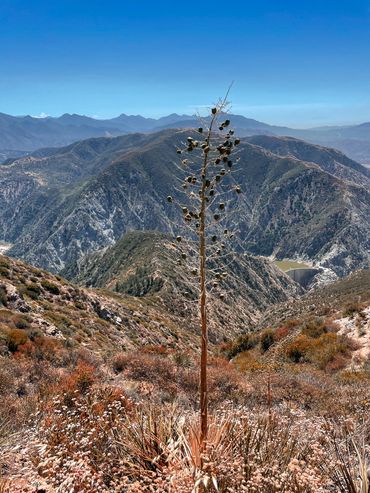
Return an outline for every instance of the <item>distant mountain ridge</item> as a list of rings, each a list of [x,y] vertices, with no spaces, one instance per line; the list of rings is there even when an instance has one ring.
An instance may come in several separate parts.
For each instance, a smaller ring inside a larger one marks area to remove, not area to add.
[[[66,113],[59,117],[51,117],[39,118],[28,116],[13,116],[0,113],[0,158],[18,157],[19,152],[32,151],[44,147],[61,147],[83,139],[105,136],[105,137],[140,132],[147,133],[169,128],[194,128],[199,122],[195,115],[179,115],[175,113],[157,119],[144,117],[140,115],[127,115],[123,113],[117,117],[109,119],[99,119],[82,115]],[[290,136],[326,146],[337,148],[356,160],[366,164],[370,163],[370,123],[365,122],[359,125],[346,126],[320,127],[308,129],[294,129],[283,126],[270,125],[241,115],[230,115],[234,126],[240,136],[262,135],[283,136]]]

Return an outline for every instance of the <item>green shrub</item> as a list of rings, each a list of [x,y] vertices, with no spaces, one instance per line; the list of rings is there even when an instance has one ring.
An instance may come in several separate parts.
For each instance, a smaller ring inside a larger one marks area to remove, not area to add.
[[[286,353],[288,357],[292,362],[297,363],[307,360],[308,355],[312,347],[313,341],[314,340],[300,333],[286,348]]]
[[[361,311],[361,309],[360,305],[356,302],[349,302],[345,307],[342,313],[343,317],[348,317],[353,318],[354,314],[360,311]]]
[[[10,278],[10,270],[5,266],[0,265],[0,277]]]
[[[28,339],[27,335],[23,330],[19,329],[12,329],[8,332],[7,339],[7,344],[9,351],[13,353],[17,351],[19,346],[24,344],[26,343]]]
[[[0,305],[2,305],[6,307],[7,305],[8,300],[6,291],[4,287],[0,286]]]
[[[274,344],[275,340],[275,334],[273,330],[272,329],[268,329],[264,331],[263,331],[260,337],[260,342],[261,352],[265,352]]]
[[[325,325],[321,319],[316,318],[310,320],[306,322],[302,330],[302,334],[312,338],[319,338],[322,334],[327,333],[327,329]]]
[[[159,291],[163,287],[164,281],[160,277],[155,278],[151,275],[146,267],[137,267],[135,274],[131,276],[127,279],[121,282],[117,282],[115,288],[116,292],[124,293],[128,294],[132,296],[140,297],[144,296],[148,294],[153,294]]]
[[[41,293],[41,289],[39,285],[35,283],[29,283],[31,284],[27,284],[20,289],[20,293],[27,296],[32,299],[35,300],[39,299],[39,297]]]
[[[298,335],[286,348],[286,353],[288,357],[292,362],[297,363],[303,362],[310,363],[322,370],[338,370],[344,367],[350,354],[350,342],[344,338],[334,333],[325,333],[316,339],[303,334]]]
[[[47,280],[40,281],[43,288],[52,294],[57,295],[61,294],[60,293],[59,287],[55,284]]]
[[[254,334],[246,334],[239,337],[234,341],[232,345],[226,352],[227,358],[231,359],[240,353],[247,351],[254,348],[258,343],[258,337]]]

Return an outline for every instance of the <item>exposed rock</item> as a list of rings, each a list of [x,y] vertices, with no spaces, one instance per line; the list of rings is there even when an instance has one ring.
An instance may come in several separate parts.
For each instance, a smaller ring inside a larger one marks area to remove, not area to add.
[[[177,172],[173,164],[176,149],[188,133],[169,130],[155,134],[125,136],[112,139],[94,139],[74,144],[66,148],[44,152],[16,160],[9,165],[0,167],[0,226],[5,240],[14,243],[11,254],[56,272],[79,260],[84,255],[114,244],[125,232],[133,230],[158,230],[171,233],[173,221],[178,222],[179,218],[166,201],[167,194],[175,189]],[[294,140],[294,149],[289,156],[280,156],[259,146],[245,142],[239,146],[238,182],[245,193],[240,194],[237,220],[240,232],[240,248],[258,255],[274,255],[278,258],[305,258],[317,266],[333,270],[340,277],[358,268],[367,268],[370,264],[370,193],[365,169],[338,152],[313,146]],[[174,199],[181,201],[181,194],[176,192]],[[268,141],[258,142],[268,146]],[[281,146],[287,145],[282,138]]]

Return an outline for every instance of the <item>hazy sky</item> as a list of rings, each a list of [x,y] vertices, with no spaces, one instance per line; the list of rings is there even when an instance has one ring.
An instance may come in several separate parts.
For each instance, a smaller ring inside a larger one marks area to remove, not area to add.
[[[158,117],[171,112],[188,113],[211,103],[224,93],[231,80],[235,81],[231,96],[234,112],[271,123],[304,126],[370,121],[370,1],[348,0],[316,0],[196,1],[55,0],[0,0],[0,112],[13,114],[56,115],[68,112],[108,118],[123,113]]]

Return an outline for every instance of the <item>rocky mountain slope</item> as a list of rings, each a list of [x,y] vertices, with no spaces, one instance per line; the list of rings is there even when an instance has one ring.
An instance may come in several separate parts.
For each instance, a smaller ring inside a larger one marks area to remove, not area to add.
[[[167,236],[154,232],[133,232],[127,234],[114,245],[84,258],[75,269],[70,268],[62,273],[79,284],[92,287],[105,288],[121,293],[142,298],[153,296],[175,316],[186,318],[191,325],[197,319],[198,303],[197,278],[192,273],[188,264],[178,263],[181,256],[179,249]],[[279,303],[302,293],[300,287],[287,276],[267,260],[253,257],[249,255],[236,255],[232,262],[229,258],[218,264],[227,275],[225,279],[219,282],[219,287],[210,289],[211,315],[210,319],[211,333],[228,335],[232,332],[248,330],[253,326],[267,307],[275,303]]]
[[[257,135],[244,139],[249,143],[257,145],[274,153],[280,156],[284,156],[293,157],[302,161],[315,163],[327,172],[352,183],[370,188],[370,170],[335,149],[314,145],[298,139],[290,137],[278,137],[262,135]]]
[[[268,310],[265,314],[264,319],[261,323],[261,326],[272,325],[278,325],[289,320],[309,318],[314,316],[318,317],[329,316],[339,311],[344,313],[344,316],[352,316],[360,311],[364,307],[370,306],[370,269],[363,269],[355,272],[345,278],[307,293],[294,303],[283,303]]]
[[[176,264],[177,258],[169,241],[158,233],[132,233],[106,251],[95,255],[78,279],[88,284],[108,289],[84,289],[51,274],[5,256],[0,255],[0,341],[4,350],[14,343],[24,344],[28,338],[40,335],[56,338],[66,344],[78,345],[94,351],[108,352],[113,348],[127,349],[136,345],[162,345],[170,347],[196,347],[198,343],[197,304],[194,283],[190,274]],[[229,265],[229,279],[223,287],[227,294],[223,300],[216,292],[210,295],[212,316],[210,337],[211,343],[217,343],[252,328],[265,309],[272,304],[285,301],[300,294],[300,288],[288,277],[267,261],[246,257],[236,263],[238,270],[232,271]]]
[[[178,221],[178,217],[166,201],[167,193],[175,193],[176,198],[182,199],[174,190],[177,184],[175,162],[177,158],[176,149],[188,134],[182,131],[168,130],[152,134],[87,140],[56,151],[43,151],[0,167],[0,224],[2,240],[15,244],[9,253],[57,273],[87,253],[91,253],[115,242],[126,232],[132,230],[155,230],[172,232],[170,219]],[[312,146],[308,154],[301,149],[295,152],[316,162],[308,162],[291,156],[281,156],[249,142],[242,142],[238,152],[239,162],[236,176],[242,189],[236,221],[239,227],[239,247],[257,255],[274,256],[278,258],[301,258],[334,270],[339,275],[345,275],[355,268],[368,267],[370,255],[370,195],[365,168],[332,151]],[[294,148],[305,146],[294,141]],[[286,140],[282,139],[281,146],[286,145]]]

